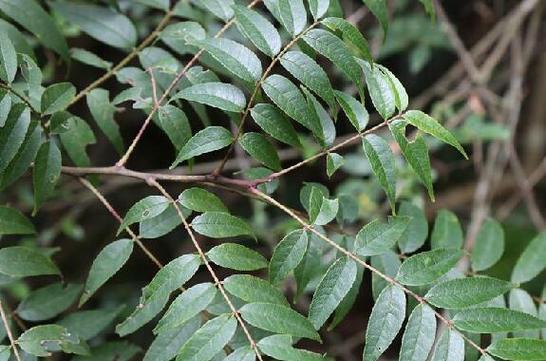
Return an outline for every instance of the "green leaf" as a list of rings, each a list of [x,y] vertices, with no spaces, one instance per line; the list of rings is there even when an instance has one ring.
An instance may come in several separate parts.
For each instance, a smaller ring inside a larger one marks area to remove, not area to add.
[[[398,242],[399,247],[402,253],[411,253],[422,247],[426,240],[428,235],[428,223],[425,215],[422,209],[409,202],[406,201],[401,204],[398,215],[409,217],[411,219],[405,232]]]
[[[196,273],[201,263],[198,255],[191,254],[187,254],[173,260],[163,267],[159,271],[148,285],[142,289],[142,295],[136,308],[130,316],[121,323],[116,326],[116,333],[121,337],[134,332],[153,319],[166,305],[172,292],[181,287]]]
[[[333,121],[328,113],[321,104],[311,92],[302,86],[303,93],[305,94],[307,100],[308,110],[310,113],[312,121],[311,125],[313,134],[322,146],[329,146],[334,142],[336,135],[336,129]]]
[[[176,361],[207,361],[212,359],[231,339],[234,335],[237,327],[237,320],[231,315],[225,314],[217,317],[209,321],[193,334],[179,350]]]
[[[36,233],[34,226],[19,210],[12,208],[4,206],[0,206],[0,235],[15,235],[32,234]]]
[[[209,304],[213,301],[217,293],[216,288],[212,283],[201,283],[186,290],[173,301],[164,315],[159,321],[154,329],[154,334],[159,334],[172,331],[183,326],[202,311],[206,309]]]
[[[409,318],[402,338],[402,342],[399,359],[409,361],[426,361],[429,353],[432,348],[436,334],[436,317],[433,310],[427,305],[423,304],[420,304],[415,307]]]
[[[355,252],[362,256],[370,256],[382,254],[390,250],[396,243],[404,233],[410,222],[410,217],[389,217],[389,223],[383,223],[378,220],[375,220],[365,225],[359,232],[356,237],[355,244]]]
[[[397,109],[401,112],[405,111],[407,109],[409,102],[409,98],[407,93],[404,87],[397,77],[387,68],[380,64],[375,64],[381,71],[385,75],[391,86],[391,88],[395,97],[395,104]]]
[[[312,29],[303,36],[302,40],[313,49],[327,58],[347,76],[351,80],[360,88],[361,83],[361,72],[357,63],[343,41],[328,31],[321,29]]]
[[[43,275],[61,275],[60,271],[51,259],[37,249],[20,246],[0,248],[0,273],[6,275],[13,277],[25,277]]]
[[[112,66],[112,63],[105,60],[101,58],[95,54],[85,49],[77,48],[70,48],[70,57],[84,64],[98,68],[106,70],[110,70]]]
[[[465,355],[465,349],[464,340],[459,333],[453,330],[447,329],[442,333],[439,339],[432,357],[432,361],[464,361]]]
[[[330,266],[318,285],[313,296],[309,309],[309,313],[308,318],[317,330],[321,328],[331,314],[333,313],[350,290],[356,278],[357,272],[357,265],[351,258],[343,257],[337,260]]]
[[[297,87],[288,79],[283,76],[277,74],[273,74],[267,78],[262,83],[262,87],[266,94],[273,102],[279,108],[291,118],[305,127],[310,130],[315,129],[315,122],[309,111],[306,99]]]
[[[546,356],[546,340],[531,339],[525,338],[510,338],[512,339],[505,338],[497,341],[488,347],[487,351],[493,355],[505,360],[532,361],[543,360]]]
[[[250,303],[255,302],[273,303],[288,306],[289,305],[284,295],[275,287],[265,280],[254,276],[238,274],[237,275],[233,275],[225,279],[223,284],[226,290],[231,294],[242,300]]]
[[[139,227],[139,237],[149,239],[158,238],[169,233],[182,223],[181,219],[174,205],[171,202],[165,210],[155,217],[148,218],[140,222]],[[181,211],[184,217],[187,217],[192,211],[182,207]]]
[[[288,307],[278,304],[257,302],[255,303],[248,303],[239,310],[242,317],[245,321],[254,326],[264,330],[276,333],[291,335],[295,337],[302,337],[320,341],[320,337],[313,327],[309,320],[300,314]]]
[[[253,119],[265,132],[274,138],[282,142],[295,147],[301,147],[301,144],[295,129],[290,122],[278,108],[270,104],[260,103],[253,107],[250,112]]]
[[[185,207],[194,211],[199,212],[215,211],[220,212],[228,212],[228,210],[220,198],[214,194],[201,188],[196,187],[192,187],[183,191],[179,196],[178,201]]]
[[[10,95],[7,90],[1,89],[0,90],[0,127],[4,127],[4,126],[6,122],[12,105],[12,99]]]
[[[453,268],[463,256],[463,251],[459,249],[449,249],[440,248],[429,251],[419,253],[410,257],[403,262],[396,277],[399,282],[405,285],[416,286],[425,285],[433,282],[437,280]]]
[[[464,308],[490,300],[509,291],[514,285],[509,282],[498,279],[487,277],[472,277],[468,278],[454,279],[439,284],[430,289],[425,296],[426,300],[435,306],[448,309],[455,309]]]
[[[509,296],[509,305],[510,309],[523,312],[532,316],[537,316],[538,314],[534,301],[532,297],[529,293],[522,289],[515,288],[510,291]],[[513,337],[517,337],[540,338],[540,330],[534,330],[529,330],[525,331],[513,332]]]
[[[7,83],[11,83],[14,79],[16,74],[18,65],[17,60],[17,56],[16,51],[8,35],[2,32],[0,35],[0,79]]]
[[[331,177],[344,163],[344,158],[340,155],[336,153],[329,153],[328,152],[326,161],[327,163],[327,173],[328,177]]]
[[[332,30],[341,32],[342,37],[346,44],[348,44],[350,48],[355,49],[356,53],[361,57],[368,61],[370,64],[373,63],[373,59],[367,40],[363,36],[361,32],[352,24],[346,20],[341,18],[334,17],[330,17],[322,20],[322,24],[323,24]]]
[[[92,90],[86,97],[87,104],[92,115],[99,127],[113,145],[116,150],[120,155],[124,153],[124,143],[120,132],[119,127],[114,118],[114,115],[117,109],[111,103],[109,99],[109,91],[98,88]]]
[[[541,273],[546,267],[546,231],[543,231],[533,238],[519,257],[513,270],[511,278],[512,282],[523,283],[531,280]]]
[[[369,115],[367,111],[363,105],[351,96],[343,92],[335,90],[335,95],[338,102],[349,120],[354,127],[359,132],[363,131],[366,127],[368,123],[369,119]]]
[[[11,357],[11,347],[9,346],[4,345],[0,345],[0,361],[9,361]]]
[[[256,354],[254,350],[249,346],[246,346],[238,348],[231,353],[225,358],[221,361],[254,361],[256,358]]]
[[[292,36],[296,36],[303,31],[306,25],[307,19],[307,13],[304,5],[302,0],[274,0],[278,9],[279,19],[282,24],[285,28]]]
[[[363,279],[364,269],[359,267],[357,270],[356,278],[348,292],[342,300],[339,305],[335,311],[334,316],[327,330],[333,330],[340,322],[344,320],[351,310],[355,303],[357,299]]]
[[[399,146],[403,155],[427,190],[430,198],[434,201],[434,197],[432,179],[432,173],[429,155],[427,145],[420,133],[411,142],[406,138],[405,133],[407,122],[400,120],[396,120],[388,124],[392,134]]]
[[[462,228],[456,215],[450,211],[442,208],[437,214],[431,236],[431,244],[432,248],[461,248],[464,242]]]
[[[388,8],[386,0],[362,0],[377,19],[378,19],[381,25],[386,36],[388,29],[389,20],[388,17]]]
[[[488,218],[482,224],[478,233],[472,250],[471,261],[472,269],[477,272],[485,270],[491,267],[499,261],[504,251],[504,232],[500,224],[496,221],[494,219]]]
[[[222,267],[240,271],[251,271],[266,268],[268,264],[266,259],[259,253],[242,245],[231,243],[224,243],[213,248],[207,252],[208,258],[214,263]]]
[[[51,4],[54,10],[58,12],[70,22],[78,26],[83,32],[101,42],[114,47],[129,50],[135,47],[137,39],[137,33],[135,28],[131,21],[124,15],[115,11],[111,8],[81,3],[71,3],[58,1]]]
[[[168,11],[169,7],[169,0],[137,0],[139,3],[155,8],[166,11]]]
[[[24,142],[26,134],[31,124],[30,110],[25,106],[21,104],[16,104],[12,106],[5,124],[0,131],[0,175],[7,168],[10,163],[16,156]]]
[[[243,220],[239,218],[223,212],[206,212],[194,218],[191,224],[192,228],[198,233],[211,238],[222,238],[233,237],[243,235],[247,235],[255,238],[255,236],[251,226]]]
[[[281,50],[282,44],[280,36],[278,32],[272,24],[263,16],[257,12],[236,4],[233,8],[235,12],[235,17],[237,26],[241,33],[247,38],[261,51],[268,56],[273,57]]]
[[[118,236],[125,228],[130,226],[135,223],[150,219],[157,216],[167,209],[170,203],[168,199],[163,196],[149,196],[142,199],[133,205],[127,212],[117,231]]]
[[[389,79],[377,66],[372,66],[367,62],[358,59],[358,61],[364,73],[367,86],[373,105],[383,119],[388,119],[394,114],[396,106],[396,95]]]
[[[72,117],[64,124],[67,130],[59,135],[62,144],[64,149],[70,158],[77,166],[82,167],[90,166],[91,163],[86,151],[87,146],[96,142],[95,136],[89,125],[82,119],[78,117]]]
[[[83,356],[77,356],[71,359],[73,361],[131,361],[136,355],[142,351],[141,348],[127,341],[107,341],[97,346],[90,349],[91,355]]]
[[[0,9],[4,14],[23,27],[35,35],[42,44],[58,53],[66,60],[68,59],[68,47],[64,38],[52,18],[42,8],[35,0],[0,0]]]
[[[287,51],[280,59],[281,64],[289,73],[314,92],[327,103],[330,107],[334,107],[334,93],[330,82],[326,73],[312,58],[300,51]]]
[[[382,138],[374,134],[370,134],[365,137],[362,140],[363,147],[373,172],[376,176],[381,186],[385,190],[393,213],[395,213],[396,187],[396,170],[394,157],[391,149],[388,143]]]
[[[377,269],[384,274],[394,279],[398,271],[401,264],[398,254],[390,250],[380,255],[373,256],[370,258],[372,266]],[[377,299],[382,290],[390,284],[390,283],[383,278],[376,274],[372,272],[372,291],[374,299]]]
[[[157,122],[160,127],[165,133],[167,135],[177,151],[179,151],[187,142],[192,137],[192,133],[189,121],[184,112],[180,109],[171,105],[166,105],[159,108],[157,114]]]
[[[182,345],[199,329],[201,325],[199,317],[195,317],[187,322],[181,327],[169,331],[161,332],[154,340],[144,355],[143,361],[170,361],[175,358]]]
[[[233,142],[233,136],[228,130],[220,126],[209,126],[195,134],[181,149],[176,159],[170,167],[172,169],[181,162],[203,154],[212,152],[228,146]]]
[[[435,18],[435,8],[433,3],[432,0],[420,0],[420,1],[423,5],[427,14],[429,14],[432,20],[436,19]]]
[[[104,284],[114,275],[120,270],[129,258],[133,250],[133,241],[129,239],[121,239],[111,243],[104,247],[94,260],[89,272],[79,304],[81,306]]]
[[[19,305],[16,310],[17,314],[23,319],[27,321],[43,321],[55,317],[70,307],[78,297],[81,291],[82,286],[78,284],[68,284],[65,289],[61,283],[55,283],[36,290],[29,294]]]
[[[35,165],[33,171],[34,199],[34,214],[36,212],[43,202],[51,196],[61,173],[61,168],[62,164],[61,153],[54,141],[48,141],[43,143],[38,152],[35,161]]]
[[[251,83],[258,81],[262,75],[262,67],[259,58],[248,48],[234,41],[224,38],[208,38],[203,40],[199,40],[194,38],[189,38],[190,44],[203,49],[222,65],[231,73],[242,80]]]
[[[365,344],[363,355],[363,360],[375,361],[382,355],[392,342],[400,330],[402,326],[405,316],[406,300],[404,292],[397,286],[391,285],[383,290],[379,296],[371,312],[366,331]]]
[[[469,158],[460,144],[451,133],[433,118],[422,112],[417,110],[410,110],[403,114],[403,119],[417,128],[422,131],[431,135],[445,143],[449,144],[455,148],[467,159]]]
[[[313,187],[310,195],[309,204],[309,219],[312,224],[320,225],[324,225],[329,223],[335,218],[339,208],[339,203],[337,199],[332,200],[327,198],[323,196],[323,194],[317,187]]]
[[[276,246],[271,257],[269,267],[269,276],[270,280],[273,284],[277,284],[287,277],[289,273],[297,267],[303,259],[307,250],[308,242],[308,234],[303,230],[296,230],[287,234]]]
[[[252,132],[248,132],[240,136],[239,143],[244,150],[253,158],[267,167],[277,171],[281,169],[281,165],[279,157],[275,148],[266,138],[259,133]]]
[[[76,94],[76,89],[71,83],[65,82],[51,85],[46,88],[41,97],[41,109],[42,113],[47,114],[52,114],[59,111],[64,110],[70,103]]]
[[[93,310],[89,310],[71,313],[66,317],[59,321],[58,324],[66,328],[71,333],[76,335],[81,339],[86,341],[93,338],[110,326],[125,306],[123,306],[116,308],[108,308]]]
[[[225,21],[230,20],[234,14],[232,9],[234,2],[233,0],[201,0],[197,1],[192,1],[192,3],[201,8],[213,14],[217,17]]]
[[[453,319],[455,327],[461,330],[474,333],[512,332],[517,331],[533,329],[538,329],[546,327],[546,322],[524,312],[517,311],[504,308],[470,308],[472,309],[463,310],[457,313]]]
[[[309,5],[309,9],[315,21],[323,17],[326,13],[330,5],[330,0],[308,0]]]
[[[321,355],[305,350],[297,349],[292,346],[292,337],[288,335],[273,335],[262,338],[257,344],[260,351],[269,356],[277,360],[288,361],[323,361],[327,359]]]
[[[52,356],[50,351],[59,351],[61,350],[66,353],[89,354],[88,346],[84,342],[70,334],[67,329],[61,326],[52,324],[50,325],[41,325],[33,327],[27,330],[21,335],[17,341],[18,346],[27,353],[37,356],[42,357]]]
[[[215,82],[208,82],[193,85],[182,90],[176,94],[172,99],[183,99],[221,109],[230,112],[240,112],[244,110],[246,103],[245,97],[242,91],[233,85],[225,83]]]

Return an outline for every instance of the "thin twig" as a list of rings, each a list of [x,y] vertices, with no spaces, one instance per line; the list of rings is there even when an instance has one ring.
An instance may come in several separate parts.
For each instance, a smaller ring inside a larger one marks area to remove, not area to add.
[[[17,348],[16,343],[10,327],[2,301],[0,299],[0,313],[4,327],[8,336],[10,343],[17,361],[22,361],[22,359]]]
[[[33,106],[28,98],[27,98],[22,94],[8,84],[1,82],[0,83],[0,88],[2,88],[10,92],[17,97],[27,105],[33,112],[37,114],[41,114],[41,112]]]

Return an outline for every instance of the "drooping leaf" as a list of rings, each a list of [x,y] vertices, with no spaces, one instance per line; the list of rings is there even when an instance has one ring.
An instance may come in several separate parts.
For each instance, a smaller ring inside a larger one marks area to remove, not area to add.
[[[533,238],[519,257],[513,270],[511,278],[512,282],[523,283],[529,281],[534,278],[546,268],[546,231],[543,231]]]
[[[381,186],[385,191],[393,212],[395,214],[396,182],[396,168],[393,154],[388,143],[382,138],[374,134],[370,134],[365,137],[362,140],[363,147],[373,172],[376,176]]]
[[[290,122],[278,108],[270,104],[261,103],[254,106],[251,110],[251,115],[255,122],[268,134],[274,138],[282,142],[295,147],[301,147],[301,144],[295,129]]]
[[[390,250],[380,255],[373,256],[370,258],[372,266],[377,269],[385,275],[390,277],[394,279],[399,269],[401,262],[397,254]],[[390,284],[390,283],[383,278],[376,274],[372,272],[372,291],[374,299],[377,299],[382,290]]]
[[[341,257],[330,266],[318,285],[313,296],[309,309],[309,319],[313,325],[317,330],[321,328],[328,318],[335,310],[350,290],[356,278],[357,272],[357,265],[352,259],[345,257]]]
[[[98,289],[120,270],[129,258],[132,253],[133,247],[133,241],[129,239],[121,239],[111,243],[104,247],[94,260],[88,275],[80,301],[80,306],[84,304]]]
[[[170,203],[168,199],[163,196],[148,196],[135,203],[127,212],[120,225],[117,232],[118,235],[126,228],[130,226],[135,223],[150,219],[157,216],[167,209]]]
[[[391,217],[388,224],[375,220],[369,223],[362,228],[356,236],[355,245],[355,252],[362,256],[369,256],[378,255],[387,252],[393,247],[403,234],[411,220],[407,217],[402,217]]]
[[[369,62],[370,64],[373,63],[373,58],[367,41],[359,30],[352,24],[346,20],[341,18],[334,17],[330,17],[322,20],[322,24],[323,24],[332,30],[341,32],[343,40],[348,44],[350,48],[355,49],[356,53],[361,57]]]
[[[457,313],[453,319],[455,327],[461,330],[474,333],[483,333],[510,332],[534,329],[539,329],[546,326],[546,322],[526,313],[505,308],[471,308]]]
[[[101,42],[111,46],[123,49],[130,50],[136,45],[137,37],[137,33],[135,28],[131,21],[124,15],[115,11],[111,8],[89,4],[58,1],[51,4],[54,10],[58,12],[70,22],[78,26],[83,32]]]
[[[461,248],[464,242],[463,237],[462,228],[456,215],[450,211],[442,208],[437,214],[431,236],[431,244],[432,248]]]
[[[276,7],[278,14],[279,20],[287,31],[294,37],[303,31],[305,27],[307,20],[307,13],[304,5],[303,0],[273,0],[272,3],[274,3]]]
[[[242,317],[245,321],[254,326],[264,330],[276,333],[291,335],[295,337],[303,337],[315,340],[320,340],[320,337],[313,327],[309,320],[300,314],[288,307],[278,304],[257,302],[255,303],[248,303],[239,310]]]
[[[288,335],[273,335],[262,338],[257,344],[260,351],[269,356],[277,360],[288,361],[323,361],[326,359],[321,355],[305,350],[294,348],[292,345],[292,337]]]
[[[267,167],[277,171],[281,169],[281,165],[279,157],[275,148],[266,138],[259,133],[253,132],[248,132],[240,136],[239,143],[244,150],[253,158]]]
[[[527,291],[517,288],[515,288],[510,291],[509,296],[509,305],[510,309],[523,312],[530,315],[535,317],[538,316],[537,307],[536,309],[535,303],[531,295]],[[516,331],[512,333],[514,337],[540,338],[540,330],[536,329],[529,329],[531,330],[520,331]]]
[[[336,153],[328,153],[326,163],[327,161],[327,173],[328,177],[331,177],[344,163],[344,158],[340,155]]]
[[[398,242],[400,250],[404,253],[411,253],[422,247],[425,242],[428,235],[428,223],[425,215],[422,209],[409,202],[402,202],[402,203],[399,209],[399,215],[409,217],[410,219],[408,226]]]
[[[311,58],[307,55],[300,51],[287,51],[280,59],[281,65],[293,76],[310,89],[326,102],[327,102],[330,107],[334,107],[334,93],[326,72]]]
[[[65,287],[60,283],[55,283],[36,290],[29,294],[19,305],[16,310],[17,314],[23,319],[29,321],[41,321],[53,318],[70,307],[81,293],[82,286],[78,284],[69,284]]]
[[[169,204],[165,210],[156,216],[142,220],[139,224],[139,237],[147,239],[151,239],[158,238],[170,232],[182,223],[180,216],[173,204]],[[185,219],[192,211],[185,208],[181,207],[181,212]]]
[[[59,54],[66,60],[68,59],[68,47],[64,38],[53,20],[45,10],[34,0],[0,0],[0,9],[3,13],[26,29],[33,33],[44,46],[52,49]]]
[[[400,360],[413,361],[426,361],[430,351],[432,348],[436,334],[436,317],[433,310],[428,305],[420,304],[413,310],[408,320],[402,339],[402,343],[399,356]]]
[[[396,106],[396,95],[388,77],[376,66],[372,66],[367,62],[358,59],[358,61],[364,73],[367,87],[373,104],[375,108],[384,120],[389,118],[394,114]]]
[[[189,101],[207,105],[213,107],[230,112],[242,112],[246,104],[246,100],[242,91],[238,88],[231,84],[216,82],[208,82],[193,85],[182,90],[174,95],[173,99],[184,99]]]
[[[176,361],[207,361],[212,359],[231,339],[235,333],[237,326],[237,320],[231,315],[225,314],[217,317],[209,321],[193,334],[180,349],[177,355]]]
[[[323,196],[323,193],[317,187],[313,187],[310,195],[309,202],[309,210],[308,210],[310,222],[317,225],[323,225],[327,224],[334,219],[338,211],[339,207],[339,203],[337,199],[329,199]]]
[[[61,350],[66,353],[89,354],[89,350],[87,345],[84,341],[77,338],[70,334],[67,329],[61,326],[52,324],[34,326],[27,330],[21,335],[17,341],[18,346],[26,352],[32,355],[43,357],[51,356],[51,351],[59,351]]]
[[[363,1],[376,18],[377,18],[381,25],[386,36],[388,29],[389,20],[388,17],[388,8],[386,0],[363,0]]]
[[[403,112],[407,109],[409,102],[409,98],[407,93],[404,87],[397,77],[387,68],[380,64],[375,64],[379,69],[386,77],[389,82],[394,95],[396,108],[397,108],[399,112]]]
[[[254,233],[250,225],[243,220],[235,216],[222,212],[206,212],[194,218],[191,225],[194,230],[200,234],[213,238],[225,238],[246,235],[254,237]]]
[[[172,105],[166,105],[159,108],[157,112],[157,122],[161,128],[169,138],[177,151],[181,149],[191,137],[192,133],[188,118],[182,110]]]
[[[51,259],[37,249],[20,246],[4,247],[0,249],[0,273],[6,275],[14,277],[25,277],[43,275],[61,275],[60,271]]]
[[[364,270],[363,268],[358,268],[357,271],[356,278],[348,292],[342,300],[339,305],[335,310],[334,315],[330,324],[327,330],[331,330],[334,328],[342,321],[343,321],[352,309],[357,299],[361,285],[363,280]]]
[[[330,5],[330,0],[308,0],[309,8],[310,11],[315,21],[323,17],[327,11]]]
[[[195,317],[180,327],[169,331],[161,332],[154,340],[144,355],[143,361],[169,361],[175,358],[182,345],[199,329],[201,325],[199,317]]]
[[[472,250],[471,261],[472,269],[475,271],[482,271],[491,267],[500,260],[504,251],[504,232],[500,224],[496,221],[494,219],[488,218],[482,224],[478,233]]]
[[[34,234],[36,231],[33,224],[18,210],[13,208],[4,206],[0,206],[0,235],[13,235]]]
[[[439,248],[429,251],[419,253],[410,257],[403,262],[398,272],[396,279],[402,284],[414,286],[426,285],[435,281],[448,272],[456,265],[463,255],[462,249],[449,249]]]
[[[13,45],[11,40],[8,35],[2,32],[0,35],[0,79],[7,83],[11,83],[14,79],[17,71],[17,56],[16,51]]]
[[[534,361],[543,360],[546,354],[546,340],[542,340],[525,338],[505,338],[507,339],[502,339],[495,342],[486,349],[493,355],[505,360]]]
[[[78,117],[70,117],[65,124],[67,130],[59,135],[62,144],[64,149],[74,164],[80,167],[90,166],[91,162],[86,152],[87,146],[96,142],[95,136],[89,125],[82,119]]]
[[[213,248],[207,252],[207,255],[212,262],[222,267],[242,271],[251,271],[266,268],[267,266],[267,261],[260,253],[241,245],[233,243],[224,243]]]
[[[178,201],[185,207],[194,211],[199,212],[215,211],[220,212],[228,212],[228,210],[220,198],[214,194],[201,188],[196,187],[192,187],[183,191],[179,196]]]
[[[406,121],[422,131],[431,135],[445,143],[449,144],[458,150],[464,157],[468,159],[468,158],[464,150],[460,144],[452,134],[433,118],[422,112],[417,110],[411,110],[404,113],[402,117]]]
[[[353,57],[343,41],[328,31],[321,29],[313,29],[307,32],[306,32],[302,39],[303,41],[316,51],[326,57],[333,63],[351,80],[360,88],[361,82],[361,72],[358,64]]]
[[[111,103],[109,99],[109,91],[98,88],[92,90],[86,97],[87,104],[92,115],[99,127],[113,145],[120,156],[124,151],[124,143],[120,132],[119,127],[114,118],[114,116],[116,109]]]
[[[220,126],[210,126],[198,132],[182,147],[176,159],[170,167],[172,169],[181,162],[195,157],[200,155],[221,149],[229,145],[233,142],[233,136],[228,130]]]
[[[85,49],[79,48],[71,48],[70,53],[71,58],[76,60],[87,65],[102,69],[108,70],[112,67],[112,63],[107,61],[103,59],[97,55]]]
[[[490,300],[509,291],[514,285],[509,282],[489,277],[470,277],[445,281],[435,286],[426,293],[425,299],[432,304],[438,307],[449,309],[455,309],[464,308]]]
[[[302,260],[307,250],[308,242],[308,234],[303,230],[295,230],[286,235],[277,245],[275,248],[269,264],[269,278],[273,284],[277,284],[288,276],[288,274],[298,266]]]
[[[261,51],[268,56],[273,57],[280,51],[282,44],[280,36],[278,32],[272,24],[263,16],[257,12],[236,4],[234,7],[236,23],[238,28],[241,32],[247,38]]]
[[[313,134],[322,146],[330,146],[334,142],[336,135],[336,129],[333,121],[328,113],[322,105],[311,92],[302,86],[302,89],[307,101],[308,110],[312,121],[311,125]]]
[[[232,9],[234,4],[234,0],[193,0],[192,3],[201,8],[212,13],[217,17],[227,22],[231,17],[232,18],[234,13]]]
[[[38,152],[35,161],[35,165],[33,171],[34,201],[34,214],[41,205],[53,192],[61,173],[61,167],[62,163],[60,151],[54,141],[48,141],[43,143]]]
[[[166,312],[160,320],[154,330],[154,334],[160,334],[174,330],[184,326],[188,322],[206,308],[213,300],[216,295],[216,287],[211,283],[202,283],[191,287],[178,296],[171,304]]]
[[[231,73],[242,80],[251,83],[258,81],[262,75],[262,68],[261,63],[257,56],[248,48],[234,41],[223,38],[208,38],[203,40],[191,39],[190,44],[203,49],[211,55],[216,60],[221,64]]]
[[[255,302],[272,303],[289,306],[288,302],[282,293],[275,287],[267,281],[257,277],[249,275],[236,274],[229,277],[224,280],[224,288],[231,294],[242,300],[250,303]]]
[[[376,361],[385,351],[390,345],[400,330],[405,317],[406,302],[405,293],[398,286],[392,285],[383,290],[379,296],[371,312],[366,331],[365,344],[363,355],[364,360]]]
[[[464,361],[465,355],[465,347],[464,340],[459,333],[453,330],[447,329],[442,333],[439,339],[432,357],[432,361]]]
[[[30,110],[24,104],[14,104],[10,110],[5,124],[0,133],[0,174],[8,167],[10,163],[16,156],[24,142],[26,134],[31,124]]]
[[[100,309],[75,312],[71,313],[66,317],[57,322],[60,325],[66,328],[71,333],[76,335],[81,339],[86,341],[92,339],[112,324],[112,323],[122,310],[124,306],[116,308],[104,308]]]
[[[351,123],[355,128],[359,132],[364,130],[368,123],[369,119],[369,115],[365,107],[353,97],[343,92],[335,91],[335,95],[338,102],[341,106],[344,112]]]
[[[72,83],[64,82],[51,85],[46,88],[41,97],[41,111],[45,114],[52,114],[56,112],[65,109],[69,105],[71,100],[76,94],[76,90]]]

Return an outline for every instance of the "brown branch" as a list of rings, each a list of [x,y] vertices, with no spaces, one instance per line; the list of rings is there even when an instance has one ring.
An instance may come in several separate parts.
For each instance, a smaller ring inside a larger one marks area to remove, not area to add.
[[[16,343],[16,342],[12,333],[3,304],[1,300],[0,301],[0,313],[4,327],[8,336],[10,343],[17,361],[22,361],[22,359],[17,348]]]

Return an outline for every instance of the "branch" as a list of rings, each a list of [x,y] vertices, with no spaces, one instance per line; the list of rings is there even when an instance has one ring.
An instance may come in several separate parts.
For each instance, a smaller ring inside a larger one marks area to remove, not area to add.
[[[10,326],[9,328],[9,324],[1,299],[0,302],[0,313],[4,327],[8,336],[10,343],[17,361],[22,361],[22,359],[16,346],[16,342],[14,338]]]
[[[2,88],[6,90],[14,95],[20,99],[34,112],[38,114],[42,113],[32,105],[29,99],[24,96],[24,95],[20,93],[8,84],[1,82],[0,83],[0,88]]]

